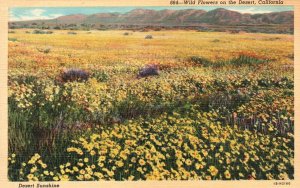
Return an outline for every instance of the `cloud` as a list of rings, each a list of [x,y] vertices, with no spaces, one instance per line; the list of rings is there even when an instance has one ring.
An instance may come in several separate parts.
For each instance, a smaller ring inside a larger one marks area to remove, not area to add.
[[[47,11],[43,9],[34,9],[30,11],[31,15],[34,16],[39,17],[40,16],[45,12]]]
[[[62,14],[47,14],[47,11],[44,9],[35,9],[31,10],[25,11],[21,13],[17,12],[15,12],[12,10],[10,11],[9,16],[9,20],[12,21],[19,21],[36,20],[53,19],[64,15]]]
[[[245,14],[243,13],[256,14],[271,13],[272,11],[263,10],[259,10],[254,7],[250,7],[252,8],[242,9],[240,9],[236,8],[238,9],[232,8],[227,10],[235,11],[239,12]]]

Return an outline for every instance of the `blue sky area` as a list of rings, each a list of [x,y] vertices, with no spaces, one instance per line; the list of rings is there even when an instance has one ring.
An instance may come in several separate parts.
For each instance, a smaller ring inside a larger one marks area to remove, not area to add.
[[[225,8],[231,10],[237,11],[243,13],[249,13],[253,14],[258,13],[267,13],[274,12],[289,11],[293,10],[293,6],[225,6],[221,7],[215,6],[208,6],[186,7],[179,7],[161,6],[159,7],[17,7],[9,9],[9,20],[12,21],[37,20],[35,19],[51,19],[56,18],[60,16],[74,14],[85,14],[87,15],[97,13],[117,12],[121,13],[125,13],[137,8],[157,10],[172,9],[172,10],[191,9],[199,9],[209,11],[218,8]]]

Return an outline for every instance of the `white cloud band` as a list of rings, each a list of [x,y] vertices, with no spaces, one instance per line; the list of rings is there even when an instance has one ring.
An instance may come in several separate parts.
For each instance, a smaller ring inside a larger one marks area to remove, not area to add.
[[[9,20],[12,21],[19,21],[36,20],[51,19],[56,18],[60,16],[63,16],[63,14],[46,14],[46,10],[42,9],[34,9],[29,11],[28,11],[21,15],[16,13],[12,11],[10,11],[10,16]]]

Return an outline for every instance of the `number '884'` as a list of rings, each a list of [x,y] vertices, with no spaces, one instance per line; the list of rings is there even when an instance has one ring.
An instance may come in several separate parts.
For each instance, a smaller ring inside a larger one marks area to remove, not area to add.
[[[170,3],[172,5],[174,5],[179,4],[178,0],[171,0]]]

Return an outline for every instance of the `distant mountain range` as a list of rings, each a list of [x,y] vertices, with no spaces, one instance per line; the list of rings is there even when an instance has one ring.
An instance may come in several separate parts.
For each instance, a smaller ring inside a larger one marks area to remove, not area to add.
[[[54,19],[46,20],[19,21],[9,22],[9,26],[27,27],[34,24],[38,25],[43,24],[51,26],[56,25],[66,25],[70,24],[81,25],[90,25],[94,24],[107,25],[129,25],[152,26],[186,26],[213,25],[235,26],[242,25],[272,25],[276,24],[283,25],[294,25],[294,11],[277,12],[258,14],[243,14],[239,12],[229,10],[222,8],[220,8],[209,11],[192,9],[176,10],[158,10],[160,11],[145,9],[135,9],[126,13],[100,13],[88,15],[81,14],[77,14],[62,16]]]
[[[210,11],[198,10],[194,9],[176,10],[160,10],[160,11],[144,9],[135,9],[129,12],[123,14],[121,13],[100,13],[88,15],[81,14],[77,14],[62,16],[55,19],[45,20],[21,21],[19,23],[43,22],[46,23],[50,22],[54,23],[63,24],[80,24],[84,23],[87,24],[131,24],[154,25],[173,25],[177,26],[184,25],[195,25],[203,23],[210,24],[235,25],[246,24],[294,24],[294,11],[277,12],[260,14],[243,14],[236,11],[233,11],[222,8],[218,8]]]

